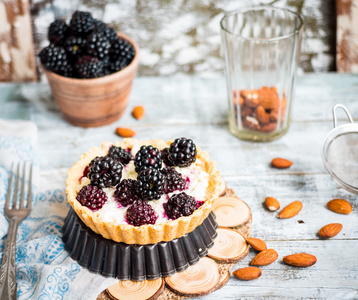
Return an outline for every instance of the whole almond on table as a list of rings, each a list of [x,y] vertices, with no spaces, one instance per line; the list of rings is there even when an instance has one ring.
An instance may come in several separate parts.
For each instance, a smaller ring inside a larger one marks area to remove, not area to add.
[[[276,198],[270,197],[266,197],[265,200],[265,204],[267,208],[271,211],[275,211],[279,209],[280,208],[280,204],[278,200]]]
[[[291,218],[297,215],[301,210],[303,206],[303,204],[299,201],[295,201],[290,204],[286,206],[283,210],[278,213],[277,218],[284,219]]]
[[[274,262],[278,257],[278,253],[273,249],[269,249],[262,251],[255,256],[251,262],[251,265],[258,266],[265,266],[270,264]]]
[[[132,112],[132,116],[136,119],[138,120],[141,119],[144,115],[144,107],[142,106],[138,106],[134,107],[134,108]]]
[[[328,209],[329,209],[334,212],[341,214],[350,214],[352,211],[352,205],[347,201],[343,199],[334,199],[330,201],[327,204]]]
[[[232,273],[238,279],[247,281],[257,279],[262,275],[262,272],[260,268],[256,267],[247,267],[239,269],[238,269]]]
[[[288,168],[293,165],[293,164],[294,163],[289,160],[282,158],[275,158],[271,161],[271,165],[275,168],[284,169],[284,168]]]
[[[267,249],[266,243],[260,239],[251,237],[247,237],[249,238],[246,238],[247,243],[254,249],[258,251],[263,251]]]
[[[125,138],[132,137],[136,135],[136,132],[131,129],[127,128],[123,128],[119,127],[117,128],[116,129],[116,134],[120,136]]]
[[[305,253],[297,253],[299,254],[294,254],[283,257],[283,260],[286,264],[297,267],[309,267],[313,265],[317,262],[317,258],[313,255]]]
[[[319,230],[319,234],[321,238],[330,238],[335,236],[341,231],[343,227],[342,224],[338,223],[332,223],[324,226]]]

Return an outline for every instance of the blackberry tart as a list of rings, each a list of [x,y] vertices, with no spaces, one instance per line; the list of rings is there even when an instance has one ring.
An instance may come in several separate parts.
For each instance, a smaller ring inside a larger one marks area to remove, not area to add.
[[[103,143],[101,148],[92,148],[86,153],[69,169],[66,184],[66,191],[69,202],[76,213],[85,224],[95,232],[107,239],[128,244],[137,244],[141,245],[158,243],[164,241],[170,241],[191,232],[207,218],[212,208],[213,203],[218,197],[221,191],[221,178],[214,161],[210,161],[208,154],[195,145],[191,139],[180,138],[173,141],[155,140],[140,141],[135,139],[124,139],[122,143]],[[169,154],[162,156],[163,150]]]

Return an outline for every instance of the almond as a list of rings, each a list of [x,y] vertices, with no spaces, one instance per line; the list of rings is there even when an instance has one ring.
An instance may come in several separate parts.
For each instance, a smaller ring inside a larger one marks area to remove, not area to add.
[[[308,267],[313,265],[317,262],[317,258],[313,255],[305,253],[297,253],[299,254],[294,254],[283,257],[283,260],[286,264],[297,267]]]
[[[278,119],[278,113],[274,111],[272,111],[269,116],[269,121],[273,123],[277,123]]]
[[[277,217],[281,219],[291,218],[297,215],[301,210],[303,206],[303,204],[299,201],[295,201],[285,207],[282,211],[281,210],[277,216]]]
[[[249,238],[246,238],[247,243],[254,249],[258,251],[263,251],[267,249],[266,243],[260,239],[251,237],[247,237]]]
[[[250,116],[246,116],[243,120],[243,125],[246,129],[247,128],[251,129],[256,130],[260,129],[259,123],[255,118]]]
[[[241,109],[241,116],[244,117],[250,116],[254,113],[254,109],[247,106],[243,106]]]
[[[238,279],[247,281],[257,279],[262,275],[262,272],[260,268],[256,267],[247,267],[239,269],[238,269],[232,273]]]
[[[269,249],[262,251],[255,256],[251,262],[251,265],[258,266],[263,266],[268,265],[275,261],[278,257],[278,253],[273,249]]]
[[[130,137],[132,137],[136,135],[136,132],[128,128],[123,128],[119,127],[117,128],[116,129],[116,134],[120,136],[125,138]]]
[[[324,226],[319,230],[319,233],[320,237],[325,238],[330,238],[335,236],[341,231],[343,227],[342,224],[338,223],[332,223]]]
[[[343,199],[334,199],[330,201],[327,204],[328,209],[329,209],[334,212],[341,214],[350,214],[352,211],[352,205],[347,201]]]
[[[240,107],[243,107],[244,105],[244,100],[240,95],[239,98],[239,103]]]
[[[138,106],[134,107],[134,108],[132,112],[132,116],[136,119],[138,120],[141,119],[144,115],[144,107],[142,106]]]
[[[269,132],[274,131],[277,127],[277,123],[269,123],[267,124],[262,126],[260,129],[261,132]]]
[[[271,165],[276,168],[282,169],[290,167],[293,163],[289,160],[282,158],[275,158],[271,161]]]
[[[268,124],[269,122],[269,115],[265,110],[263,107],[264,106],[259,105],[256,109],[256,111],[255,111],[257,119],[260,123],[261,124]]]
[[[266,197],[265,200],[265,204],[267,208],[271,211],[275,211],[279,209],[280,208],[280,204],[278,200],[276,198],[270,197]]]
[[[265,109],[276,110],[279,108],[280,103],[279,99],[277,95],[274,91],[267,89],[260,89],[258,92],[258,98],[260,103]]]
[[[249,91],[243,90],[241,93],[241,94],[244,99],[244,104],[249,107],[254,108],[256,108],[259,104],[258,94],[257,94],[256,90],[253,90]]]
[[[270,90],[277,94],[277,88],[275,86],[271,86],[273,87],[270,87]]]

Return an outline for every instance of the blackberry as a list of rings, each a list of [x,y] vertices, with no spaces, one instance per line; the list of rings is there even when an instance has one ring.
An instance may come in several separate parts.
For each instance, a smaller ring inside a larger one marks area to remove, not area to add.
[[[122,206],[127,206],[132,204],[139,199],[138,195],[136,193],[135,189],[135,185],[136,181],[131,179],[124,179],[117,185],[116,190],[114,193],[114,197],[118,203],[119,202]]]
[[[50,44],[49,46],[44,48],[39,54],[39,55],[41,62],[45,69],[67,77],[71,77],[72,75],[72,68],[70,64],[68,62],[67,56],[65,51],[62,47],[53,45],[54,44]]]
[[[100,59],[104,59],[105,57],[109,55],[109,50],[111,46],[110,41],[101,33],[94,31],[87,38],[87,43],[86,47],[87,53],[91,55]]]
[[[85,53],[86,42],[87,42],[85,38],[78,36],[80,37],[72,36],[71,36],[65,41],[64,46],[64,47],[66,51],[72,59],[72,60],[76,61],[81,55]]]
[[[157,215],[151,206],[147,201],[137,201],[127,209],[125,217],[127,222],[128,223],[134,226],[139,226],[149,224],[155,224],[156,221],[158,217]]]
[[[109,27],[103,22],[99,20],[95,20],[95,26],[94,30],[103,34],[110,42],[111,43],[116,42],[114,41],[118,40],[118,36],[114,28]]]
[[[102,61],[98,60],[98,58],[90,57],[92,56],[85,55],[80,58],[75,64],[75,69],[77,74],[79,78],[85,78],[85,79],[101,77],[104,76],[104,65]]]
[[[169,148],[169,155],[168,157],[174,166],[185,167],[189,166],[195,161],[196,157],[196,146],[192,140],[184,137],[180,138],[178,138],[174,140],[171,144]]]
[[[111,61],[113,62],[120,61],[118,62],[122,67],[123,68],[129,65],[132,61],[135,55],[135,50],[131,43],[124,39],[120,38],[118,38],[118,40],[113,42],[111,47],[110,52]]]
[[[164,176],[159,170],[152,168],[147,168],[141,172],[138,176],[135,188],[138,195],[141,199],[148,200],[152,200],[159,199],[164,193]]]
[[[169,148],[165,148],[161,150],[161,154],[162,160],[166,166],[173,166],[173,165],[170,161],[168,157],[169,153]]]
[[[150,145],[148,146],[141,146],[140,150],[136,153],[134,161],[135,169],[136,172],[139,173],[143,170],[144,170],[151,167],[151,168],[160,169],[162,165],[161,156],[161,155],[160,151],[156,148]]]
[[[176,171],[173,167],[166,167],[161,170],[161,171],[165,178],[164,188],[164,192],[167,194],[173,192],[177,190],[183,190],[185,187],[185,181],[181,175],[181,174]]]
[[[52,44],[59,45],[63,45],[66,39],[69,34],[70,30],[68,26],[65,21],[61,20],[56,20],[50,24],[48,31],[48,39]]]
[[[117,61],[112,62],[114,61],[109,61],[107,64],[107,69],[109,73],[114,73],[119,71],[123,69],[126,65],[125,65],[119,60],[115,60]]]
[[[77,195],[76,199],[80,202],[82,206],[86,206],[92,210],[97,210],[103,207],[103,206],[108,199],[106,193],[101,189],[96,186],[89,185],[82,187],[82,188]]]
[[[70,23],[70,27],[74,34],[78,36],[87,36],[94,28],[94,19],[91,14],[91,13],[87,12],[77,11],[73,13]]]
[[[186,194],[185,192],[181,192],[170,197],[167,203],[163,204],[165,212],[166,215],[171,219],[176,219],[183,216],[188,216],[192,214],[196,208],[197,204],[196,200],[191,196]]]
[[[112,145],[109,150],[107,156],[120,161],[123,165],[127,165],[133,158],[132,154],[128,151],[119,147],[114,146]]]
[[[108,157],[96,157],[90,162],[89,167],[89,171],[87,176],[91,181],[91,185],[97,186],[103,188],[112,186],[116,186],[120,181],[122,173],[123,168],[122,164],[118,161],[112,158]]]

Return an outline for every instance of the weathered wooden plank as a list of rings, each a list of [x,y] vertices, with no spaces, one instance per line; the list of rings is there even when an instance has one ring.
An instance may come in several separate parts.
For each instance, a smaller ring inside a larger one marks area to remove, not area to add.
[[[268,246],[278,251],[279,259],[271,265],[262,268],[263,274],[260,279],[250,282],[244,282],[231,278],[226,287],[201,299],[291,299],[295,298],[334,299],[357,299],[358,277],[358,230],[357,197],[340,188],[326,172],[320,159],[320,148],[325,136],[332,127],[331,106],[342,99],[354,116],[358,116],[356,101],[358,76],[330,74],[316,74],[300,77],[297,92],[300,100],[295,102],[293,123],[287,135],[271,143],[257,144],[240,141],[229,133],[226,124],[225,79],[202,79],[195,77],[165,78],[140,78],[136,80],[129,109],[121,120],[109,126],[89,129],[73,127],[64,121],[49,96],[49,88],[45,85],[23,85],[18,89],[12,84],[0,84],[0,117],[25,118],[33,120],[39,125],[38,153],[42,175],[54,174],[49,185],[61,189],[65,187],[66,170],[88,149],[105,141],[118,140],[113,130],[118,126],[129,126],[136,130],[138,139],[164,138],[169,139],[184,135],[191,137],[218,162],[218,166],[229,186],[251,207],[253,215],[252,235],[266,240]],[[295,218],[280,221],[274,213],[267,211],[263,205],[264,198],[269,195],[277,198],[283,206],[295,200],[303,201],[303,209]],[[282,256],[300,252],[308,252],[317,256],[318,262],[312,267],[305,269],[289,267],[281,262]],[[350,201],[354,207],[350,215],[335,214],[325,207],[326,201],[339,196]],[[343,231],[330,240],[320,240],[316,235],[321,226],[333,222],[343,223]],[[274,156],[283,156],[293,160],[294,165],[288,170],[274,170],[268,165]],[[137,104],[143,104],[147,110],[146,116],[140,121],[133,120],[130,114],[130,108]],[[250,252],[249,256],[233,268],[246,267],[256,253]],[[346,117],[340,114],[342,120]],[[57,167],[59,172],[53,172]]]
[[[0,117],[33,119],[40,128],[42,148],[53,147],[53,155],[58,159],[56,165],[68,166],[78,158],[76,153],[81,153],[94,145],[100,145],[103,140],[118,140],[113,130],[118,126],[128,126],[136,130],[138,138],[159,138],[170,139],[184,135],[190,136],[216,160],[224,175],[247,174],[272,172],[269,163],[274,156],[282,156],[292,159],[295,164],[285,172],[307,173],[318,172],[325,172],[320,157],[320,148],[327,133],[332,129],[331,106],[339,100],[345,99],[344,103],[350,108],[353,116],[358,116],[358,107],[354,96],[358,91],[358,76],[326,74],[300,77],[301,100],[294,103],[294,120],[288,133],[282,138],[272,143],[262,144],[243,142],[231,135],[225,125],[218,126],[205,124],[226,124],[226,102],[221,93],[221,88],[224,84],[224,79],[202,79],[195,77],[171,78],[137,78],[133,92],[131,102],[123,118],[111,125],[106,127],[86,130],[73,127],[65,122],[55,108],[54,102],[49,97],[50,93],[47,85],[22,85],[17,94],[5,91],[15,86],[6,84],[2,91],[2,103]],[[140,121],[134,120],[130,115],[131,108],[137,104],[143,104],[146,109],[146,116]],[[69,155],[63,155],[60,150],[66,147]],[[51,160],[45,163],[54,164],[56,160]],[[346,119],[345,115],[340,114],[341,120]],[[317,122],[305,123],[316,118]],[[24,98],[28,101],[14,101]],[[235,158],[228,160],[233,154]]]
[[[220,27],[219,22],[225,12],[253,5],[274,5],[280,7],[285,7],[302,14],[305,22],[305,35],[302,43],[301,60],[301,68],[306,72],[335,71],[334,59],[335,55],[335,22],[336,18],[334,0],[261,0],[239,1],[235,0],[193,1],[170,0],[164,1],[134,1],[130,0],[110,1],[55,0],[47,1],[33,0],[32,5],[32,15],[34,19],[35,42],[37,53],[47,44],[46,34],[49,23],[55,18],[69,18],[75,9],[89,10],[96,17],[132,37],[141,46],[141,63],[139,67],[139,74],[143,76],[166,76],[176,74],[194,74],[208,76],[216,76],[224,72],[224,60],[221,54],[222,50],[220,35]],[[148,11],[155,11],[155,18],[148,16]]]
[[[354,73],[358,73],[358,45],[357,41],[358,37],[358,29],[356,25],[358,21],[358,1],[354,0],[336,0],[337,12],[337,60],[337,72]]]
[[[257,174],[249,176],[240,176],[224,177],[228,186],[234,189],[237,195],[251,207],[253,217],[253,221],[251,235],[266,240],[315,240],[320,239],[317,235],[320,228],[329,223],[341,223],[343,228],[340,234],[333,238],[338,240],[347,239],[358,239],[358,220],[357,207],[354,207],[354,211],[349,215],[343,215],[334,213],[327,209],[326,204],[329,200],[336,198],[344,198],[354,205],[358,201],[358,196],[350,193],[339,187],[328,174],[296,175],[277,175],[273,173],[272,174],[264,175]],[[281,209],[290,203],[297,200],[301,201],[303,205],[301,212],[295,217],[288,219],[277,219],[277,212],[271,212],[266,209],[264,205],[264,198],[270,196],[277,198],[281,205]]]
[[[343,227],[342,231],[335,237],[329,240],[358,240],[358,208],[356,204],[358,196],[352,194],[337,186],[331,177],[327,174],[301,175],[274,175],[276,174],[263,175],[255,174],[257,175],[233,176],[224,177],[228,186],[234,190],[238,196],[250,206],[252,212],[253,220],[251,232],[252,236],[260,238],[266,241],[289,241],[312,240],[321,240],[317,235],[320,228],[329,223],[341,223]],[[282,208],[295,200],[300,200],[303,204],[303,208],[297,216],[289,219],[277,219],[277,212],[271,212],[266,209],[264,205],[264,199],[268,196],[272,196],[278,199]],[[349,201],[353,206],[353,212],[349,215],[343,215],[334,213],[327,209],[326,203],[333,198],[343,198]],[[59,177],[54,179],[58,184],[59,188],[65,188],[66,167],[59,170]],[[58,158],[48,155],[57,161]],[[53,153],[52,149],[48,149],[49,153]],[[44,165],[41,170],[46,170]],[[68,150],[63,150],[63,154]]]
[[[250,180],[254,177],[247,176],[237,185],[246,187],[238,191],[239,195],[243,194],[253,213],[253,227],[252,236],[263,238],[269,248],[274,248],[279,254],[278,260],[269,266],[261,267],[263,274],[259,279],[251,282],[244,282],[231,277],[226,287],[210,295],[198,299],[234,299],[259,298],[270,299],[283,298],[291,299],[295,298],[332,299],[352,299],[358,297],[357,284],[358,268],[357,249],[358,245],[357,232],[357,216],[356,209],[348,216],[337,215],[324,208],[325,196],[330,192],[325,190],[329,183],[325,183],[327,176],[322,176],[321,180],[313,180],[315,184],[308,177],[314,178],[318,175],[307,176],[305,182],[309,183],[307,187],[308,191],[302,194],[299,198],[305,204],[302,212],[295,218],[288,220],[279,220],[275,218],[275,213],[267,212],[262,205],[262,201],[255,199],[248,199],[250,195],[256,194],[258,184],[252,185],[253,181],[266,184],[281,195],[287,195],[286,201],[302,193],[299,189],[295,191],[295,176],[281,175],[283,176],[262,176],[255,180]],[[316,264],[309,268],[296,268],[285,265],[281,262],[283,255],[304,252],[315,255],[318,260]],[[320,223],[324,223],[329,214],[335,222],[341,222],[345,225],[339,236],[328,240],[319,240],[314,234],[319,229]],[[51,186],[58,188],[64,187],[64,180],[66,176],[66,169],[62,169],[54,176],[52,171],[42,171],[40,175],[45,176],[48,184],[49,174],[53,175]],[[251,250],[247,257],[234,266],[233,270],[248,266],[256,252]],[[291,184],[285,184],[280,187],[281,177],[292,177]],[[237,189],[236,181],[230,178],[227,183]],[[304,199],[309,190],[314,192],[311,198]],[[306,222],[302,224],[297,223],[297,219],[302,219]],[[309,204],[309,208],[305,205]]]
[[[210,295],[198,299],[205,299],[209,300],[220,299],[308,299],[357,299],[358,295],[357,284],[357,277],[358,265],[357,254],[358,240],[352,241],[299,241],[277,242],[268,242],[268,247],[273,248],[278,252],[279,256],[278,260],[271,265],[262,267],[262,276],[258,279],[250,282],[240,281],[233,277],[231,277],[227,285],[222,289]],[[307,268],[297,268],[285,265],[281,260],[283,256],[294,253],[299,253],[304,252],[314,254],[317,258],[317,262],[314,266]],[[234,270],[240,267],[246,267],[254,256],[254,252],[250,251],[249,255],[242,261],[232,269]]]
[[[140,77],[135,80],[129,104],[127,110],[123,116],[116,124],[129,126],[138,125],[166,124],[170,125],[193,124],[226,124],[227,120],[226,80],[222,77],[206,79],[192,76],[184,76],[179,78],[175,77]],[[358,119],[358,107],[355,103],[358,92],[358,77],[346,74],[335,74],[315,74],[301,76],[297,78],[296,96],[293,103],[292,118],[294,122],[332,120],[332,107],[337,103],[343,103],[350,109],[352,116]],[[26,84],[19,87],[18,94],[8,98],[1,96],[5,103],[0,113],[0,117],[6,115],[8,110],[16,108],[19,104],[13,101],[14,97],[27,99],[29,111],[36,118],[40,111],[49,109],[53,110],[54,104],[50,97],[50,91],[47,85]],[[146,110],[145,117],[140,121],[136,121],[131,117],[130,112],[135,105],[143,105]],[[340,112],[338,116],[342,121],[346,121],[346,116]],[[58,125],[59,115],[52,121]],[[47,126],[51,126],[50,122]],[[26,105],[26,102],[21,104]]]
[[[32,81],[37,80],[35,63],[33,42],[31,20],[29,8],[29,3],[27,0],[19,1],[11,1],[8,0],[0,2],[0,81]]]
[[[217,126],[209,125],[204,126],[192,125],[171,126],[165,125],[157,126],[153,125],[139,126],[131,126],[137,132],[136,139],[149,139],[162,138],[167,140],[182,136],[190,137],[203,149],[208,152],[213,160],[217,161],[218,167],[224,176],[235,175],[269,174],[312,173],[326,173],[320,157],[320,147],[331,126],[331,122],[318,122],[316,123],[293,123],[288,134],[279,140],[268,144],[260,144],[241,141],[229,133],[226,125]],[[61,125],[56,119],[49,121],[47,126],[40,118],[35,120],[41,124],[39,135],[39,149],[43,166],[54,167],[58,164],[63,167],[67,167],[77,160],[79,155],[96,145],[100,146],[103,141],[113,141],[121,139],[114,134],[116,126],[121,124],[111,125],[106,127],[86,130],[80,128]],[[294,165],[289,169],[278,171],[270,167],[270,163],[273,157],[285,157],[293,161]],[[46,151],[51,151],[51,157],[46,155]]]

